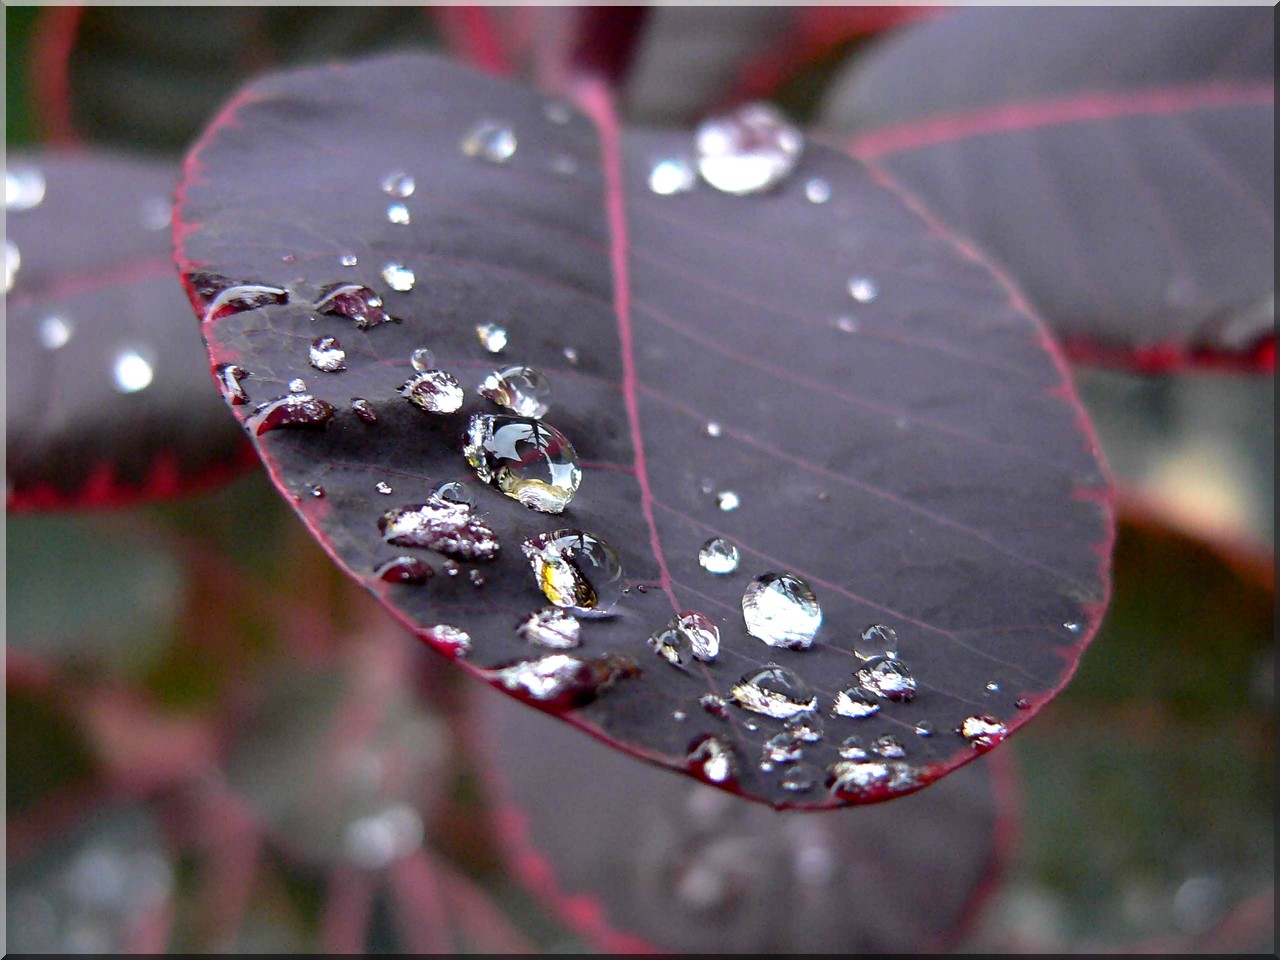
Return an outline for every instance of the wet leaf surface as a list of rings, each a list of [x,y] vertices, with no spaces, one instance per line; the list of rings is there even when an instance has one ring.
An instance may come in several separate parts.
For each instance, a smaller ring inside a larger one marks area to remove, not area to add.
[[[171,260],[170,215],[175,168],[109,154],[10,154],[6,170],[21,181],[20,198],[7,212],[7,239],[20,258],[7,299],[6,446],[9,509],[112,506],[164,497],[216,484],[257,462],[212,382],[198,331]]]
[[[1266,10],[1095,8],[1046,10],[972,9],[901,31],[853,67],[831,90],[823,112],[826,125],[854,132],[848,143],[852,153],[889,171],[959,232],[973,238],[1005,265],[1077,358],[1157,370],[1195,363],[1271,368],[1274,363],[1274,14]]]
[[[977,755],[954,730],[967,716],[994,713],[1013,731],[1065,682],[1105,603],[1110,510],[1089,427],[1039,325],[1016,296],[863,169],[836,152],[810,146],[792,176],[771,193],[736,198],[705,186],[663,197],[646,188],[652,161],[690,148],[687,134],[620,134],[604,101],[587,87],[581,97],[598,121],[506,83],[428,58],[396,58],[274,76],[243,90],[193,148],[182,189],[179,260],[200,315],[235,283],[274,286],[286,301],[215,312],[204,326],[213,361],[249,371],[238,415],[252,424],[257,405],[287,395],[298,377],[322,426],[271,429],[255,437],[275,482],[335,559],[427,641],[494,685],[520,686],[502,668],[553,654],[522,639],[516,625],[547,604],[520,549],[526,538],[568,527],[596,535],[615,547],[631,588],[608,617],[586,619],[559,686],[526,672],[523,695],[622,748],[654,762],[686,770],[689,749],[714,734],[744,758],[731,789],[778,806],[828,806],[879,799],[933,780]],[[753,762],[780,722],[732,706],[721,719],[697,704],[771,661],[797,672],[814,692],[831,731],[812,759],[826,771],[845,735],[908,737],[907,777],[852,794],[789,790]],[[534,512],[479,481],[461,453],[469,416],[503,412],[474,389],[492,370],[525,363],[551,378],[550,423],[572,442],[583,472],[581,488],[561,516]],[[496,559],[451,561],[425,548],[384,543],[379,522],[389,510],[426,503],[441,482],[466,481],[478,516],[502,545]],[[919,685],[916,697],[862,721],[828,717],[837,693],[854,683],[853,639],[875,622],[892,626]],[[823,607],[822,629],[809,650],[775,648],[745,633],[740,602],[751,579],[775,569],[807,579]],[[718,658],[682,671],[655,655],[645,641],[680,609],[713,616],[721,632]],[[426,345],[466,391],[458,413],[427,413],[402,393],[413,351]],[[404,552],[428,561],[437,571],[426,585],[390,584],[373,571]],[[699,548],[714,535],[730,538],[743,552],[736,574],[711,575],[698,564]],[[309,365],[310,344],[327,335],[342,341],[346,369],[330,373]],[[335,313],[316,310],[338,283],[365,289]],[[486,349],[476,324],[497,324],[508,334],[500,354]],[[819,176],[831,185],[827,203],[806,200],[806,183]],[[386,280],[388,263],[413,272],[411,290]],[[852,275],[874,278],[875,296],[849,294]],[[494,135],[473,136],[482,120],[514,135],[516,146]],[[351,399],[366,399],[377,420],[356,414]],[[408,207],[409,223],[386,213],[397,202]],[[413,193],[391,178],[398,171],[413,176]],[[932,724],[935,736],[915,737],[917,722]]]

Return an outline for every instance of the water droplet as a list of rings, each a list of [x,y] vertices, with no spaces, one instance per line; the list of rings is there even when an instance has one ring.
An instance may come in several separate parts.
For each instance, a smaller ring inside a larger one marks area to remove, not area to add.
[[[490,373],[480,385],[477,391],[480,395],[522,417],[539,419],[546,414],[549,408],[550,384],[546,377],[537,370],[524,366],[513,366]]]
[[[854,652],[860,659],[868,661],[884,657],[891,658],[896,658],[898,654],[898,638],[896,632],[891,628],[882,624],[875,624],[866,628],[855,643]]]
[[[782,764],[793,763],[803,758],[803,748],[789,733],[783,732],[772,736],[764,745],[761,764],[762,769],[771,769],[773,764]]]
[[[781,782],[781,787],[790,792],[807,792],[815,788],[822,778],[822,773],[817,767],[807,762],[801,762],[793,765],[787,771]]]
[[[963,721],[958,731],[975,749],[983,750],[994,746],[1005,738],[1007,731],[1003,723],[991,715],[978,715],[968,717]]]
[[[12,291],[21,263],[20,250],[12,240],[6,239],[6,292]]]
[[[565,102],[556,100],[546,102],[543,107],[544,115],[551,121],[558,124],[566,124],[572,119],[573,113],[572,108]]]
[[[672,665],[686,670],[693,660],[693,652],[689,640],[675,628],[674,618],[662,629],[653,633],[646,641],[648,646],[658,655]]]
[[[993,680],[987,682],[984,687],[985,694],[991,694],[998,693],[1000,689],[999,683]]]
[[[13,212],[33,209],[43,201],[46,190],[46,181],[42,172],[38,167],[24,165],[6,169],[6,211]]]
[[[425,831],[421,816],[409,806],[397,802],[374,814],[360,817],[347,824],[343,834],[343,850],[348,860],[361,868],[372,870],[385,868],[418,848],[422,843]]]
[[[390,262],[384,265],[382,276],[385,282],[394,290],[398,292],[407,292],[413,289],[416,281],[416,277],[413,270],[398,262]]]
[[[878,298],[879,292],[877,284],[871,278],[857,276],[848,280],[848,289],[851,297],[860,304],[870,304]]]
[[[683,721],[688,718],[685,711],[681,709],[676,709],[671,714],[672,718],[677,721]]]
[[[905,702],[911,700],[915,694],[917,683],[906,664],[894,658],[885,658],[868,663],[856,673],[856,679],[859,685],[876,696],[895,702]]]
[[[561,513],[575,495],[582,478],[576,453],[567,438],[556,429],[538,420],[497,415],[477,414],[470,417],[464,454],[481,481],[492,485],[526,506],[544,512]]]
[[[449,502],[433,496],[427,503],[407,505],[384,513],[377,521],[385,542],[398,546],[430,549],[463,560],[491,559],[499,553],[500,546],[496,533],[474,513],[469,505]]]
[[[376,423],[378,418],[375,410],[370,402],[364,398],[355,397],[351,399],[351,406],[358,418],[367,423]]]
[[[712,734],[697,739],[686,755],[690,766],[710,782],[720,784],[730,781],[736,777],[738,765],[732,745]]]
[[[457,657],[464,657],[471,651],[472,641],[470,635],[464,630],[455,626],[446,624],[439,624],[427,631],[427,637],[437,648],[450,655]]]
[[[926,720],[921,720],[914,725],[914,731],[918,736],[925,737],[933,736],[933,726]]]
[[[809,743],[816,743],[822,741],[824,734],[824,723],[820,714],[814,713],[810,714],[802,714],[787,720],[785,726],[788,733],[797,740]]]
[[[339,264],[344,267],[354,267],[358,265],[358,257],[354,254],[349,253],[339,256]]]
[[[791,574],[770,572],[756,578],[749,584],[742,598],[742,608],[747,629],[750,634],[771,646],[793,649],[805,649],[810,647],[822,621],[822,612],[814,593],[805,581]]]
[[[482,346],[490,353],[501,353],[508,344],[508,334],[505,328],[493,323],[484,323],[476,325],[476,332]]]
[[[722,538],[714,538],[707,541],[699,551],[698,559],[702,568],[710,573],[718,575],[726,575],[735,572],[738,568],[740,560],[740,553],[736,545]]]
[[[249,372],[234,363],[222,363],[215,367],[214,374],[220,389],[226,399],[233,405],[240,405],[246,403],[248,399],[240,381],[251,376]]]
[[[383,310],[383,301],[375,292],[364,286],[352,283],[343,283],[324,288],[319,299],[314,304],[315,309],[322,314],[342,317],[354,320],[358,329],[366,329],[394,319]]]
[[[323,372],[337,372],[345,369],[346,352],[334,336],[322,336],[315,339],[310,346],[309,359],[311,366]]]
[[[870,716],[878,712],[881,705],[869,694],[857,688],[850,688],[838,693],[835,700],[833,710],[834,714],[850,718],[858,719]]]
[[[288,294],[283,288],[262,284],[233,284],[225,278],[204,274],[194,274],[188,276],[188,281],[207,305],[201,322],[209,322],[230,315],[272,305],[288,303]]]
[[[1024,710],[1029,708],[1031,704],[1029,700],[1025,698],[1018,698],[1014,704],[1017,709]]]
[[[393,492],[393,488],[389,484],[384,481],[378,481],[375,485],[376,492],[383,495],[389,495]]]
[[[647,642],[651,649],[675,666],[687,668],[693,659],[712,662],[719,652],[719,631],[711,618],[699,612],[683,612],[672,618],[663,629],[650,636]]]
[[[318,499],[325,497],[325,491],[322,485],[313,485],[309,491],[311,496]]]
[[[815,177],[808,180],[805,185],[805,197],[814,204],[824,204],[831,198],[831,187],[829,182],[823,178]]]
[[[706,436],[713,438],[719,438],[722,434],[722,428],[720,424],[714,421],[709,421],[704,426],[704,432]]]
[[[846,315],[842,315],[832,319],[832,325],[842,332],[847,333],[855,333],[858,329],[858,322],[853,318]]]
[[[472,128],[462,139],[460,145],[465,155],[492,163],[504,163],[515,154],[517,146],[517,138],[510,128],[492,121],[484,121]]]
[[[693,189],[696,184],[696,173],[692,165],[687,159],[680,157],[668,157],[658,161],[651,167],[648,179],[649,188],[653,193],[663,196],[669,196],[687,192]]]
[[[812,695],[804,681],[792,671],[775,663],[770,663],[763,667],[746,674],[731,688],[731,695],[737,703],[747,709],[778,719],[787,719],[803,713],[815,712],[818,704],[816,696]]]
[[[723,719],[728,716],[728,705],[725,699],[714,694],[706,694],[699,698],[698,703],[705,711],[713,716]]]
[[[575,365],[579,362],[579,355],[576,349],[572,347],[565,347],[563,351],[563,355],[570,364]]]
[[[495,678],[509,690],[520,692],[540,702],[554,701],[581,703],[593,698],[605,688],[620,679],[640,675],[639,667],[630,658],[614,654],[587,660],[556,652],[533,661],[522,661],[495,671]]]
[[[913,768],[907,763],[900,761],[841,760],[829,767],[833,780],[831,789],[838,793],[860,795],[883,790],[889,792],[900,792],[918,785],[918,779]]]
[[[378,565],[374,571],[375,576],[384,581],[396,583],[420,585],[426,582],[434,573],[431,567],[419,558],[410,556],[401,556],[386,561]]]
[[[1073,621],[1063,622],[1063,627],[1070,633],[1077,634],[1081,631],[1082,625],[1078,622]]]
[[[307,389],[307,385],[304,379],[300,378],[295,378],[290,380],[287,386],[289,391],[296,394],[305,392]]]
[[[855,736],[850,736],[843,741],[840,746],[839,751],[840,756],[845,759],[866,759],[868,755],[867,751],[863,748],[859,737]]]
[[[778,184],[792,172],[803,150],[804,142],[800,131],[794,127],[771,105],[757,103],[743,106],[732,113],[709,119],[700,125],[695,136],[699,173],[714,188],[731,194],[744,195],[768,190]]]
[[[485,583],[484,577],[479,570],[472,568],[468,573],[469,580],[473,587],[478,589],[483,587]]]
[[[436,369],[436,363],[434,354],[429,348],[423,347],[419,347],[413,351],[410,358],[410,362],[413,369],[419,373],[425,373],[430,370]]]
[[[596,616],[608,614],[622,596],[624,580],[621,562],[613,548],[600,538],[582,531],[563,529],[528,538],[522,543],[522,551],[530,563],[536,582],[543,593],[555,606],[567,608],[580,615]]]
[[[389,222],[396,225],[408,225],[411,221],[411,214],[407,206],[402,203],[393,203],[388,206],[386,212],[386,217]]]
[[[401,395],[419,408],[427,412],[441,414],[453,413],[460,409],[465,399],[463,388],[452,374],[442,370],[429,370],[404,382],[400,389]]]
[[[716,493],[716,499],[717,505],[721,511],[728,512],[732,511],[738,508],[740,504],[739,496],[733,491],[721,491]]]
[[[381,189],[390,196],[401,198],[406,198],[412,195],[415,189],[415,180],[404,171],[392,171],[385,176],[381,183]]]
[[[580,622],[569,611],[556,607],[549,607],[531,614],[517,625],[517,634],[528,642],[556,649],[567,649],[580,645]]]
[[[151,363],[136,350],[130,349],[117,354],[113,366],[113,378],[117,390],[123,393],[136,393],[146,388],[153,381],[154,373]]]
[[[552,171],[563,176],[570,176],[577,172],[578,168],[578,162],[571,156],[565,154],[561,154],[552,159]]]
[[[256,436],[278,428],[323,427],[332,417],[335,411],[333,406],[308,394],[292,393],[265,402],[257,407],[248,422]]]
[[[460,568],[457,563],[451,560],[446,560],[442,566],[447,576],[452,577],[456,577],[460,572]]]
[[[50,315],[42,319],[37,329],[37,339],[43,348],[51,351],[59,349],[68,343],[74,332],[74,326],[70,321],[60,315]]]
[[[171,226],[173,209],[172,204],[168,198],[161,196],[151,196],[143,199],[139,206],[138,213],[138,221],[143,228],[149,231],[163,231]]]
[[[901,759],[907,754],[901,741],[890,733],[875,739],[870,746],[871,751],[881,757],[889,759]]]

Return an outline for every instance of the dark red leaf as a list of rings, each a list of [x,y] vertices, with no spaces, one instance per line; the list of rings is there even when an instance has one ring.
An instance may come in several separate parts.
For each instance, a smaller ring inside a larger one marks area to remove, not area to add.
[[[633,588],[613,617],[583,622],[582,664],[561,701],[565,718],[647,760],[684,769],[699,737],[724,736],[744,758],[734,790],[780,806],[826,806],[881,799],[894,791],[875,788],[857,796],[789,792],[753,762],[779,724],[733,708],[723,720],[698,707],[700,695],[727,692],[747,672],[773,660],[800,672],[828,710],[858,668],[851,641],[871,623],[893,626],[920,683],[918,696],[861,722],[839,718],[813,760],[828,768],[844,735],[909,734],[919,720],[934,725],[935,737],[910,737],[912,773],[898,788],[924,784],[975,757],[975,749],[953,731],[967,716],[996,713],[1011,731],[1066,682],[1105,605],[1111,508],[1089,427],[1044,332],[1012,291],[856,164],[836,152],[811,146],[792,179],[771,194],[737,198],[705,187],[670,197],[646,189],[651,159],[688,147],[681,134],[620,135],[598,87],[584,88],[582,100],[594,117],[547,118],[543,97],[430,58],[398,58],[274,76],[243,91],[192,150],[182,191],[179,258],[185,273],[284,288],[290,301],[229,314],[205,324],[213,360],[250,370],[241,417],[284,393],[293,377],[337,411],[322,430],[271,430],[255,437],[275,482],[337,561],[439,651],[459,654],[458,626],[472,636],[469,670],[500,686],[496,668],[539,655],[516,631],[517,622],[545,604],[519,547],[528,537],[566,527],[595,533],[616,547]],[[491,369],[526,362],[555,380],[549,422],[571,439],[586,472],[581,490],[561,517],[537,513],[476,482],[460,451],[468,415],[498,411],[471,391]],[[407,549],[383,543],[378,522],[388,510],[422,504],[440,482],[469,478],[484,521],[502,544],[497,559],[470,564],[484,583],[438,574],[425,586],[394,585],[377,577],[378,566]],[[745,634],[740,601],[750,579],[773,569],[807,577],[822,602],[826,625],[811,651],[775,649]],[[681,609],[713,615],[723,633],[718,661],[683,673],[648,650],[646,638]],[[467,388],[467,401],[455,415],[426,414],[402,394],[412,351],[425,345]],[[369,286],[395,321],[365,326],[311,307],[337,281]],[[485,117],[511,124],[519,147],[506,165],[462,154],[459,139]],[[745,558],[737,574],[716,577],[699,567],[698,548],[717,534],[737,542]],[[416,177],[409,225],[388,222],[383,178],[401,168]],[[308,344],[331,335],[346,349],[345,370],[328,374],[308,366]],[[501,358],[481,348],[476,323],[503,323],[511,339]],[[855,304],[846,288],[852,272],[876,278],[876,302]],[[380,273],[392,261],[414,271],[414,289],[397,293]],[[804,183],[814,175],[829,180],[833,196],[822,206],[805,200]],[[713,493],[736,490],[742,505],[726,513]],[[368,400],[378,421],[357,417],[351,398]],[[615,681],[592,700],[593,683]]]
[[[799,812],[773,812],[627,759],[565,727],[487,693],[473,699],[469,727],[477,733],[498,843],[513,874],[579,934],[603,950],[748,953],[894,953],[945,949],[974,918],[1010,852],[1016,819],[1005,764],[975,764],[940,785],[897,803],[813,818]]]
[[[1274,369],[1274,14],[1267,9],[1109,8],[1017,9],[968,9],[898,33],[834,88],[824,112],[827,124],[856,132],[848,142],[853,154],[888,171],[922,197],[947,223],[989,249],[1024,287],[1076,359],[1159,371],[1195,364]]]
[[[21,179],[30,173],[44,182],[42,200],[25,210],[39,189],[9,207],[8,239],[21,257],[7,301],[6,445],[9,510],[117,506],[204,489],[235,476],[257,461],[213,385],[199,334],[171,260],[170,213],[174,168],[106,154],[10,154],[7,171]]]

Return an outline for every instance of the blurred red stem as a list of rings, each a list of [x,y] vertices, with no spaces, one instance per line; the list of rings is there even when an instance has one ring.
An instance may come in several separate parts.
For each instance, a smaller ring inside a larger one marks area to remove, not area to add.
[[[56,146],[66,147],[79,145],[82,139],[73,125],[70,94],[70,59],[79,31],[84,8],[79,6],[63,7],[48,7],[39,18],[33,40],[29,75],[30,91],[38,123],[47,141]]]

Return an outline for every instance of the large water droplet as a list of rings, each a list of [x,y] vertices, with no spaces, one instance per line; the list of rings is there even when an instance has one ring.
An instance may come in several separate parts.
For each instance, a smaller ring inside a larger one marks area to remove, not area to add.
[[[376,423],[378,418],[375,410],[370,402],[364,398],[356,397],[351,399],[351,406],[358,418],[367,423]]]
[[[545,415],[549,408],[550,384],[546,377],[537,370],[524,366],[513,366],[490,373],[480,385],[478,391],[480,395],[520,416],[538,419]]]
[[[384,265],[382,272],[383,280],[394,290],[398,292],[407,292],[413,289],[416,279],[414,271],[403,264],[398,262],[390,262]]]
[[[366,329],[394,319],[383,310],[383,301],[376,293],[367,287],[353,283],[343,283],[326,287],[314,305],[317,311],[326,315],[343,317],[354,321],[359,329]]]
[[[806,649],[811,645],[822,621],[822,612],[814,593],[805,581],[791,574],[770,572],[754,579],[748,586],[742,598],[742,607],[748,633],[771,646],[793,649]]]
[[[413,177],[401,170],[389,172],[382,180],[381,187],[384,192],[391,196],[399,198],[406,198],[412,195],[415,189],[415,182]]]
[[[896,632],[891,628],[882,624],[875,624],[866,628],[855,642],[854,647],[854,652],[860,659],[869,661],[881,658],[896,658],[898,654],[898,640]]]
[[[423,373],[436,368],[434,354],[429,348],[421,347],[413,351],[410,358],[411,365],[416,372]]]
[[[581,481],[581,474],[576,453],[567,438],[556,429],[538,420],[497,415],[476,414],[470,418],[464,453],[480,480],[490,484],[526,506],[544,512],[561,513],[575,495]]]
[[[43,201],[46,189],[45,177],[38,167],[23,165],[6,169],[6,211],[13,212],[33,209]]]
[[[233,405],[240,405],[247,402],[248,397],[241,384],[241,380],[248,378],[252,375],[239,365],[232,363],[222,363],[215,367],[214,374],[220,389],[226,399]]]
[[[224,278],[205,274],[196,274],[188,276],[188,281],[207,305],[201,322],[209,322],[226,316],[275,304],[288,303],[288,293],[282,288],[264,284],[234,284]]]
[[[800,677],[790,670],[775,663],[770,664],[746,674],[731,688],[731,695],[738,704],[752,711],[783,720],[816,710],[818,705],[817,699]]]
[[[434,573],[433,569],[419,558],[410,556],[399,556],[386,561],[378,565],[374,571],[375,576],[384,581],[395,583],[419,585],[425,583]]]
[[[429,370],[401,384],[400,392],[403,397],[424,411],[439,414],[453,413],[460,409],[465,399],[463,388],[452,374],[442,370]]]
[[[51,315],[45,317],[41,320],[37,329],[37,339],[43,348],[50,351],[59,349],[68,343],[74,332],[74,326],[69,320],[59,315]]]
[[[868,717],[878,712],[881,705],[869,694],[857,688],[845,689],[837,694],[833,708],[834,714],[845,717],[857,719]]]
[[[522,661],[496,671],[495,677],[507,689],[525,694],[532,699],[543,702],[554,701],[576,704],[592,699],[605,688],[618,680],[639,675],[640,669],[630,658],[613,654],[587,660],[561,653],[555,653],[530,661]]]
[[[869,304],[875,301],[879,295],[878,285],[870,277],[855,276],[848,281],[848,289],[851,297],[856,301],[863,304]]]
[[[720,575],[726,575],[735,572],[738,568],[740,560],[740,553],[736,545],[722,538],[714,538],[709,540],[702,546],[698,557],[701,567],[709,573]]]
[[[738,765],[734,751],[731,745],[717,736],[706,735],[696,740],[686,755],[692,769],[701,773],[704,778],[713,783],[722,784],[736,778]]]
[[[508,344],[508,333],[502,326],[492,323],[481,323],[476,326],[476,332],[482,346],[490,353],[501,353]]]
[[[550,607],[530,614],[517,625],[517,634],[528,642],[555,649],[570,649],[578,646],[581,641],[580,635],[581,627],[580,622],[569,611],[556,607]]]
[[[879,697],[896,702],[906,702],[913,698],[918,684],[906,664],[899,660],[891,658],[885,658],[868,663],[856,673],[856,679],[860,686]]]
[[[336,338],[331,336],[322,336],[315,339],[310,346],[309,359],[311,366],[324,372],[337,372],[345,369],[346,352]]]
[[[113,364],[113,379],[117,390],[123,393],[136,393],[146,388],[152,382],[154,375],[152,364],[136,350],[128,349],[118,354]]]
[[[829,182],[823,178],[815,177],[807,181],[805,185],[805,194],[807,199],[814,204],[824,204],[831,198],[831,187]]]
[[[599,537],[581,531],[562,529],[527,539],[522,543],[522,550],[529,561],[536,581],[543,594],[556,606],[569,609],[580,615],[597,616],[608,614],[622,596],[624,584],[622,564],[613,548]]]
[[[1003,740],[1007,733],[1006,728],[1001,721],[990,715],[977,715],[968,717],[963,721],[958,731],[975,749],[982,750],[992,747]]]
[[[698,169],[704,180],[717,189],[732,194],[745,195],[770,189],[789,175],[798,161],[804,146],[803,136],[776,109],[766,104],[747,104],[730,114],[709,119],[699,126],[695,139],[698,156]]]
[[[331,404],[305,393],[293,393],[269,400],[257,407],[247,422],[256,436],[278,428],[322,428],[333,416],[335,409]]]
[[[517,148],[517,139],[515,133],[507,126],[491,121],[483,121],[471,129],[462,139],[460,145],[465,155],[493,163],[504,163],[513,156]]]
[[[498,554],[500,546],[496,533],[465,504],[453,503],[433,496],[427,503],[409,505],[385,512],[378,520],[379,528],[386,542],[397,546],[425,548],[464,560],[491,559]]]
[[[394,203],[387,206],[386,217],[389,222],[396,225],[408,225],[411,221],[411,214],[407,206],[402,203]]]
[[[696,183],[696,173],[691,163],[683,157],[668,157],[658,161],[651,167],[648,179],[649,188],[653,193],[664,196],[674,195],[692,190]]]

